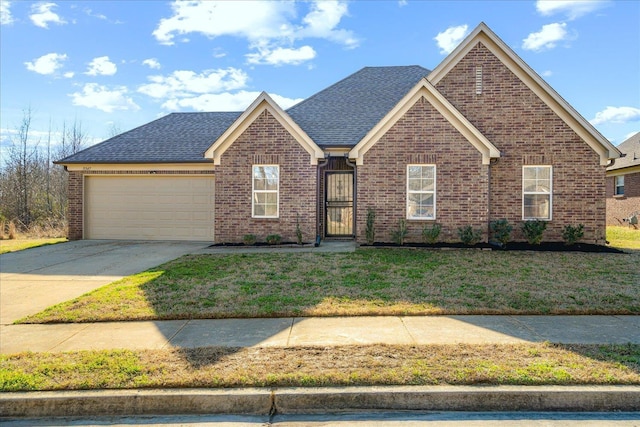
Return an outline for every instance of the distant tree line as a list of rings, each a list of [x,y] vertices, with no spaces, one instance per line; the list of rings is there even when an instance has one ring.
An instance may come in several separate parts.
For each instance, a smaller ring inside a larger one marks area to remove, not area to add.
[[[11,137],[11,145],[3,151],[0,161],[0,224],[3,228],[0,232],[1,237],[10,223],[23,232],[36,228],[60,232],[66,228],[67,194],[67,174],[62,166],[54,165],[53,161],[58,160],[80,151],[89,140],[79,121],[75,120],[71,124],[63,123],[61,132],[53,133],[50,125],[47,137],[34,140],[32,133],[32,112],[29,108],[24,110],[21,122]]]

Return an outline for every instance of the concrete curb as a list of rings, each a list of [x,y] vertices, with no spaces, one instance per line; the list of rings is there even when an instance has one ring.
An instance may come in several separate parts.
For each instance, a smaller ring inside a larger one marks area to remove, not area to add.
[[[4,393],[0,397],[0,416],[8,418],[62,417],[81,416],[175,415],[180,414],[240,414],[263,415],[276,413],[281,414],[303,414],[372,411],[530,411],[534,412],[561,411],[582,411],[597,412],[620,411],[638,411],[640,407],[640,386],[396,386],[383,387],[283,388],[136,390],[116,390]]]

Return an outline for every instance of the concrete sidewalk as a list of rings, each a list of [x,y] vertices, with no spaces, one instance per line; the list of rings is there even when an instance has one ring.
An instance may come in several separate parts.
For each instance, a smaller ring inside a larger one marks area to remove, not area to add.
[[[640,316],[436,316],[402,317],[382,317],[281,318],[249,319],[188,320],[39,325],[0,325],[0,353],[8,354],[26,351],[59,352],[81,350],[116,349],[158,349],[174,347],[187,348],[214,346],[255,347],[279,347],[390,344],[426,345],[431,344],[501,344],[549,341],[566,344],[617,344],[640,343]]]

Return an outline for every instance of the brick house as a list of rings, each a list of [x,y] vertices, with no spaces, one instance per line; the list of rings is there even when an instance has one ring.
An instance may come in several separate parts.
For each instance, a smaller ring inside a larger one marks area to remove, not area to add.
[[[607,225],[630,225],[635,222],[632,218],[635,216],[636,220],[640,220],[640,131],[626,140],[617,147],[622,152],[623,157],[616,159],[614,163],[607,168],[606,177],[606,187]]]
[[[285,111],[264,92],[244,112],[208,113],[173,113],[59,161],[69,171],[69,239],[95,238],[208,240],[220,243],[241,242],[244,235],[280,234],[284,240],[295,241],[298,229],[306,242],[321,238],[351,238],[364,242],[367,210],[376,211],[375,229],[377,241],[389,241],[401,218],[407,220],[408,241],[420,241],[423,226],[437,223],[442,226],[441,241],[458,241],[457,228],[469,225],[481,230],[486,241],[490,221],[505,218],[515,226],[514,238],[519,241],[519,223],[534,219],[549,221],[544,240],[561,240],[561,229],[567,225],[585,225],[585,241],[605,242],[605,172],[610,161],[621,154],[485,25],[481,24],[433,71],[418,66],[366,67]]]

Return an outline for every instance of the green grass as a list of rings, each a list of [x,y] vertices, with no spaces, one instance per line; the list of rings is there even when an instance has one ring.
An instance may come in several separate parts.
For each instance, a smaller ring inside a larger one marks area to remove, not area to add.
[[[143,273],[131,276],[22,320],[26,323],[249,317],[462,314],[640,314],[640,276],[638,253],[621,254],[508,252],[471,250],[439,251],[400,249],[369,249],[348,253],[318,253],[202,255],[188,255]]]
[[[90,351],[63,353],[25,353],[0,356],[0,391],[157,388],[226,387],[398,385],[625,385],[640,385],[640,345],[557,345],[540,342],[539,344],[493,345],[392,346],[385,345],[329,347],[171,349],[139,351]]]
[[[24,250],[41,246],[55,244],[65,242],[68,240],[65,238],[38,238],[36,239],[24,239],[4,240],[0,240],[0,254]]]
[[[626,249],[640,250],[640,229],[635,229],[631,227],[612,226],[608,226],[606,235],[610,245],[617,248]]]

